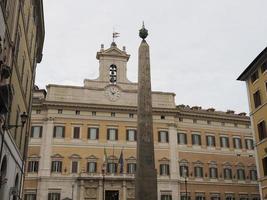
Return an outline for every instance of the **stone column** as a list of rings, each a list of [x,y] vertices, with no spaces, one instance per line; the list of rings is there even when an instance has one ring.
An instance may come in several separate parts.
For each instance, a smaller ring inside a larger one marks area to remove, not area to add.
[[[99,180],[98,187],[98,198],[99,200],[103,200],[103,179],[101,180]]]
[[[137,113],[138,117],[137,122],[137,169],[136,173],[135,194],[135,199],[140,200],[157,200],[157,173],[155,168],[154,153],[153,127],[152,114],[152,103],[151,90],[150,69],[150,65],[149,46],[145,40],[148,34],[143,24],[143,28],[139,32],[140,37],[143,39],[140,45],[139,50],[138,80],[138,96]]]
[[[84,185],[84,181],[82,180],[80,180],[79,189],[79,193],[78,191],[79,195],[79,199],[77,200],[84,200],[84,194],[85,190]]]
[[[127,185],[125,179],[123,182],[123,186],[122,184],[123,188],[122,192],[123,194],[122,193],[123,198],[121,199],[126,200],[127,198]]]

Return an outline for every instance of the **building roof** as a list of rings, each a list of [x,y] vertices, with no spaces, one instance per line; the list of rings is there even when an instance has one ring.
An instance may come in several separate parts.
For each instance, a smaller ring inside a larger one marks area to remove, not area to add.
[[[259,65],[258,64],[259,61],[265,57],[267,57],[267,46],[251,63],[242,73],[237,79],[238,80],[244,81],[247,80],[248,76],[249,76],[257,69]]]

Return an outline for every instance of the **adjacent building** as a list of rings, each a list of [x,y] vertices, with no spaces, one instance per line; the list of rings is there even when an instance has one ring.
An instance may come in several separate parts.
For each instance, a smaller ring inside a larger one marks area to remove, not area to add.
[[[238,80],[246,81],[247,90],[249,102],[250,114],[251,121],[253,134],[255,141],[257,160],[257,164],[259,175],[259,185],[262,197],[261,199],[267,199],[267,131],[266,127],[267,119],[267,48],[265,48],[253,61],[244,71],[238,78]]]
[[[104,195],[106,200],[113,199],[131,200],[135,199],[134,177],[136,166],[137,90],[137,83],[129,81],[127,77],[127,63],[130,57],[125,48],[120,49],[113,42],[111,47],[106,49],[102,46],[96,57],[99,61],[99,77],[93,80],[85,78],[83,86],[73,86],[49,84],[45,90],[35,89],[33,101],[32,124],[28,155],[27,170],[24,193],[25,200],[35,199],[44,200],[74,199],[81,200],[90,199],[101,200]],[[251,130],[249,117],[244,113],[235,114],[234,111],[221,112],[212,108],[206,109],[196,106],[175,105],[175,93],[153,91],[152,95],[153,113],[153,124],[155,155],[155,164],[157,169],[158,191],[158,197],[162,200],[174,200],[190,198],[199,200],[208,199],[216,200],[221,199],[260,200],[259,195],[255,159],[254,142]]]
[[[0,199],[17,199],[21,198],[25,162],[27,151],[27,146],[30,127],[30,122],[29,118],[31,113],[32,89],[34,84],[36,67],[37,63],[41,62],[44,37],[44,28],[43,7],[42,0],[1,0],[0,3],[0,89]]]

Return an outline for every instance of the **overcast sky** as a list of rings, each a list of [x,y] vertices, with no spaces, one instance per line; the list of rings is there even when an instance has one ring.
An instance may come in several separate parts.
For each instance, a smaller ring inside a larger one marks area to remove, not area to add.
[[[102,43],[108,48],[112,40],[113,27],[121,35],[116,41],[119,48],[126,45],[127,51],[131,56],[128,65],[128,79],[137,82],[137,53],[140,40],[138,33],[143,20],[149,32],[147,40],[150,46],[152,79],[152,89],[158,91],[172,92],[176,93],[176,104],[197,105],[206,108],[213,107],[219,110],[233,109],[237,112],[248,111],[248,104],[245,83],[235,80],[239,75],[266,46],[267,42],[267,0],[166,0],[162,1],[150,0],[55,0],[44,0],[44,9],[46,34],[42,62],[38,66],[36,78],[36,84],[42,89],[48,84],[65,84],[82,86],[84,78],[93,79],[98,76],[98,62],[95,57]]]

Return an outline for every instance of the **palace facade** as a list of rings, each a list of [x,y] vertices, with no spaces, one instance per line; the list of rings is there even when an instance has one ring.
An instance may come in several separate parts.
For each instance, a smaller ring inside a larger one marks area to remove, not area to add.
[[[119,49],[113,42],[111,47],[105,50],[103,44],[96,57],[99,61],[99,77],[94,80],[84,79],[84,86],[48,85],[46,90],[35,88],[33,103],[31,136],[29,144],[27,171],[24,192],[26,200],[55,200],[66,199],[89,200],[114,199],[131,200],[135,199],[134,184],[134,176],[136,164],[137,92],[137,83],[132,82],[127,79],[127,63],[130,57],[126,52],[125,48]],[[199,200],[208,199],[216,200],[221,199],[259,200],[259,195],[255,160],[254,143],[249,120],[245,113],[236,114],[232,111],[223,112],[217,111],[213,108],[206,109],[196,106],[175,105],[175,93],[153,91],[152,95],[153,111],[153,124],[155,155],[155,162],[158,178],[158,197],[162,200],[174,200],[190,198]]]

